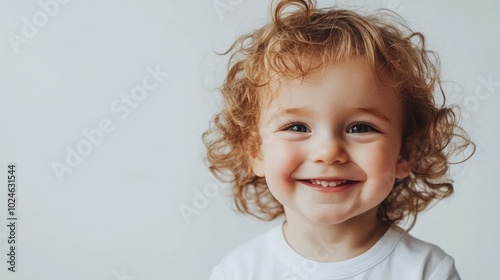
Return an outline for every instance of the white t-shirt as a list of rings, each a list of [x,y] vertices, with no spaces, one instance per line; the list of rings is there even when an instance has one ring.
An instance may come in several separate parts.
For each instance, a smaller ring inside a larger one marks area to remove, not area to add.
[[[381,239],[366,252],[352,259],[331,263],[313,261],[300,255],[286,243],[281,224],[243,244],[230,253],[213,269],[210,280],[242,280],[246,279],[259,280],[349,279],[358,280],[364,279],[401,280],[420,280],[424,279],[441,280],[461,280],[454,265],[454,260],[441,249],[434,245],[415,238],[396,225],[391,226]],[[317,251],[326,254],[326,249]],[[312,259],[317,259],[322,256],[318,253],[317,257]]]

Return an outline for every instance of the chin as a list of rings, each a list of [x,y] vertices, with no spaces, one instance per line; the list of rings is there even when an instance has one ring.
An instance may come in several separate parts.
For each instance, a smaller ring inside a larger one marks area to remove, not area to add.
[[[335,225],[340,224],[350,219],[352,217],[345,215],[344,215],[337,213],[331,212],[329,213],[308,213],[309,215],[305,216],[312,222],[324,225]]]

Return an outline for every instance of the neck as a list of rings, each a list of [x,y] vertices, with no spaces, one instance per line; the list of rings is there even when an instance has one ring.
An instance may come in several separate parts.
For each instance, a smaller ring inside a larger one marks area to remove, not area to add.
[[[287,219],[284,225],[283,229],[285,237],[290,246],[298,253],[307,258],[320,262],[337,262],[353,258],[362,254],[367,251],[384,235],[388,228],[388,226],[382,224],[376,217],[376,212],[376,208],[347,221],[337,224],[319,224],[297,214],[289,209],[285,209]]]

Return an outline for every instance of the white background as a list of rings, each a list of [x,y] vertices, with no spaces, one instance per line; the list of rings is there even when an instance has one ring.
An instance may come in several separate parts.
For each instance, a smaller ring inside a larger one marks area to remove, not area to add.
[[[214,89],[222,82],[226,58],[213,54],[225,50],[238,35],[266,22],[269,1],[219,0],[223,3],[233,3],[231,10],[218,15],[213,1],[171,1],[149,0],[70,1],[60,5],[44,23],[40,2],[0,0],[0,7],[0,146],[0,279],[47,280],[113,280],[206,279],[212,267],[228,252],[243,242],[275,225],[278,221],[267,223],[236,214],[230,209],[231,200],[221,193],[204,202],[196,199],[196,193],[225,187],[211,177],[203,161],[201,135],[217,108],[218,94]],[[482,87],[481,79],[500,82],[500,18],[500,1],[394,1],[345,1],[338,2],[353,9],[364,3],[367,10],[382,6],[400,12],[413,28],[427,35],[429,46],[441,55],[444,77],[452,101],[460,104],[468,111],[463,123],[478,144],[477,154],[464,165],[452,170],[456,183],[456,195],[421,215],[411,234],[437,244],[454,257],[463,279],[495,279],[495,270],[500,259],[499,189],[494,176],[498,158],[500,86]],[[7,272],[7,164],[15,162],[18,168],[16,273]],[[59,180],[53,169],[54,161],[65,165],[68,149],[75,149],[86,140],[81,130],[93,131],[107,118],[115,130],[105,134],[86,156]],[[125,116],[112,110],[112,104],[123,106],[121,95],[127,95],[148,76],[147,67],[170,73]],[[14,34],[23,36],[24,17],[31,22],[36,15],[40,27],[16,47],[10,40]],[[198,207],[197,213],[185,220],[178,209],[185,206]],[[335,1],[320,1],[322,6]]]

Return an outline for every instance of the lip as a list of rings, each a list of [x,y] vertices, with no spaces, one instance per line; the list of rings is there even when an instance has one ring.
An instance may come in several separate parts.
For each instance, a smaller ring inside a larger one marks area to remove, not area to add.
[[[308,181],[311,180],[322,180],[326,181],[333,180],[346,180],[348,179],[338,178],[328,178],[322,177],[324,178],[315,178],[304,180],[297,180],[301,183],[307,186],[308,187],[321,192],[330,193],[336,193],[344,191],[352,188],[353,187],[357,185],[360,181],[347,180],[350,181],[338,187],[324,187],[313,184]]]

